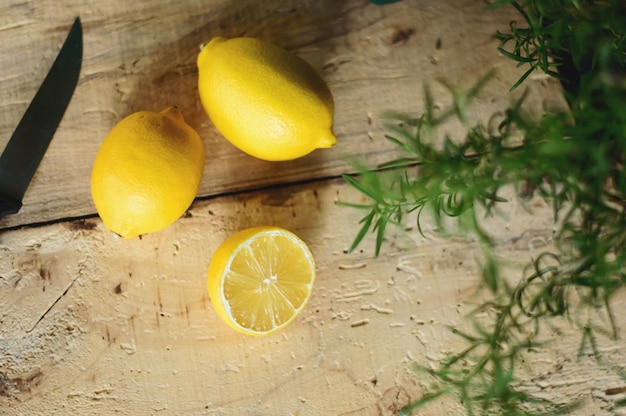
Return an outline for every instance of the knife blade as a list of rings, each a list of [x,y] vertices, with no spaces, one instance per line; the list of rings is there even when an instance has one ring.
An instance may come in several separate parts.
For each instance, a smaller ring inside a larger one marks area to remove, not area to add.
[[[0,158],[0,218],[18,212],[22,205],[22,199],[52,139],[69,103],[77,84],[81,67],[83,46],[81,21],[77,16],[52,66],[8,142]]]

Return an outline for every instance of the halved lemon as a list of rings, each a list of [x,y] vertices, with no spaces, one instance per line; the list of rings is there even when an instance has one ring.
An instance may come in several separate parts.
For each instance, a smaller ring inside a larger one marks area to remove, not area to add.
[[[233,329],[249,335],[266,335],[285,327],[296,318],[303,309],[310,298],[315,278],[315,266],[314,259],[307,245],[292,232],[278,227],[263,226],[245,229],[235,234],[222,243],[213,255],[208,271],[208,290],[212,305],[220,318]]]

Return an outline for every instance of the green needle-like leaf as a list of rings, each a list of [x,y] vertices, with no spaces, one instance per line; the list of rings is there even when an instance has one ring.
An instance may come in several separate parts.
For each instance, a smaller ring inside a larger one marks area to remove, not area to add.
[[[552,319],[563,316],[582,330],[579,355],[592,355],[604,366],[600,341],[618,338],[613,299],[626,288],[626,110],[626,7],[622,0],[591,1],[583,0],[497,0],[485,9],[510,6],[520,15],[503,31],[496,32],[500,54],[525,70],[510,89],[519,88],[536,69],[562,83],[570,111],[544,114],[540,119],[529,118],[524,107],[527,94],[502,112],[504,120],[486,125],[472,121],[471,103],[481,92],[490,74],[464,92],[440,80],[453,102],[448,108],[438,108],[427,84],[423,89],[424,112],[416,117],[388,112],[386,139],[401,155],[372,169],[358,165],[359,176],[343,175],[347,183],[368,199],[366,203],[339,203],[365,212],[350,252],[372,233],[377,256],[383,251],[390,228],[403,228],[408,216],[421,236],[426,238],[424,224],[431,219],[435,232],[444,236],[460,232],[471,234],[482,251],[479,263],[481,283],[479,293],[484,301],[467,315],[471,330],[453,329],[465,346],[441,360],[436,368],[417,367],[421,376],[432,380],[432,387],[399,413],[407,416],[434,400],[450,395],[465,406],[466,414],[521,415],[549,415],[570,414],[581,402],[554,403],[536,396],[519,382],[518,373],[531,367],[525,357],[527,350],[544,348],[543,328],[553,329]],[[508,202],[501,194],[504,186],[520,190],[519,199],[540,198],[553,209],[555,231],[552,245],[537,254],[515,280],[483,221],[489,215],[493,221]],[[448,122],[460,123],[466,131],[455,138],[441,133]],[[622,362],[612,368],[626,380],[626,368]]]

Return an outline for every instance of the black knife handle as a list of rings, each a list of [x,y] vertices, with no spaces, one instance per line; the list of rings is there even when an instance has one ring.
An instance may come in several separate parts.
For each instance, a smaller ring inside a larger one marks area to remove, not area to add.
[[[0,193],[0,218],[4,217],[8,215],[17,213],[21,209],[22,203],[14,198],[11,197],[1,192]]]

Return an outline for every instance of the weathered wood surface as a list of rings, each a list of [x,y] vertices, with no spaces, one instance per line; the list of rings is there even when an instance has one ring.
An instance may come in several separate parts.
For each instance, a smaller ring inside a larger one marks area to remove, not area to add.
[[[394,149],[382,138],[380,112],[388,110],[418,112],[422,106],[422,85],[442,78],[464,89],[493,69],[497,74],[473,109],[483,120],[509,103],[512,95],[506,92],[522,71],[498,54],[493,36],[497,29],[504,29],[515,15],[508,8],[484,13],[481,0],[413,0],[380,7],[363,0],[337,1],[256,1],[70,1],[42,0],[35,2],[4,0],[0,7],[0,146],[2,150],[49,68],[75,16],[80,14],[84,30],[84,61],[79,85],[58,131],[26,195],[21,213],[0,220],[1,228],[93,214],[95,210],[90,196],[89,179],[96,151],[111,127],[126,115],[139,110],[157,111],[176,104],[204,141],[207,158],[200,195],[205,196],[303,180],[335,176],[351,169],[346,159],[357,155],[374,163],[388,160]],[[216,131],[201,108],[196,91],[197,78],[196,59],[199,45],[216,35],[233,36],[254,36],[269,40],[297,53],[317,68],[329,84],[336,101],[336,133],[340,142],[334,149],[316,152],[293,163],[266,163],[247,156],[226,142]],[[539,92],[546,93],[546,87],[537,85]],[[538,99],[551,95],[538,93]]]
[[[187,216],[163,232],[128,241],[113,237],[96,218],[14,231],[0,236],[2,286],[0,293],[1,350],[0,407],[6,415],[57,414],[214,415],[389,415],[423,392],[429,382],[412,371],[413,362],[433,366],[448,353],[464,346],[445,326],[467,327],[462,315],[468,311],[478,283],[475,261],[481,254],[472,239],[439,239],[425,223],[426,240],[414,230],[392,234],[380,258],[372,258],[372,242],[369,238],[358,253],[345,254],[352,239],[358,212],[335,204],[336,200],[359,201],[353,190],[338,180],[214,199],[197,203]],[[247,337],[231,330],[213,313],[206,293],[205,276],[212,251],[228,236],[241,228],[261,224],[279,224],[298,233],[310,246],[317,261],[318,277],[312,299],[300,318],[283,331],[265,338]],[[533,391],[557,399],[585,398],[587,407],[577,414],[609,415],[607,389],[621,386],[619,379],[609,370],[601,371],[590,357],[575,359],[580,333],[564,323],[558,331],[543,333],[555,342],[544,350],[527,353],[533,370],[522,378]],[[522,264],[549,246],[552,230],[548,207],[535,200],[530,214],[513,202],[507,205],[503,216],[493,220],[493,232],[505,256]],[[623,343],[600,343],[610,362],[620,363],[626,351]],[[461,414],[460,404],[448,400],[434,405],[426,415]],[[624,299],[617,300],[616,311],[626,306]]]
[[[35,2],[8,0],[0,4],[0,149],[5,144],[48,69],[75,15],[82,16],[86,59],[75,96],[27,194],[20,214],[0,220],[0,407],[1,415],[384,415],[391,414],[425,391],[429,383],[412,370],[413,362],[429,366],[463,345],[445,327],[450,324],[462,326],[479,281],[474,260],[481,255],[472,239],[440,239],[427,227],[428,240],[413,230],[391,234],[381,257],[374,258],[371,238],[354,254],[345,253],[356,232],[359,212],[335,205],[336,200],[357,200],[361,197],[335,176],[351,169],[345,158],[355,156],[374,164],[390,157],[394,152],[383,138],[379,113],[386,110],[419,112],[422,106],[422,86],[440,77],[459,87],[468,87],[493,68],[495,77],[472,108],[474,116],[484,121],[522,92],[506,92],[522,71],[496,53],[493,33],[515,17],[508,9],[484,13],[482,0],[407,0],[380,8],[362,0],[332,1],[137,1],[43,0]],[[320,70],[335,95],[338,146],[291,163],[266,164],[240,153],[221,138],[202,111],[197,98],[195,58],[199,44],[215,35],[263,37],[296,52]],[[104,136],[120,118],[136,110],[158,110],[176,104],[203,138],[208,157],[199,198],[186,216],[165,231],[131,240],[117,239],[103,229],[90,200],[89,181],[92,161]],[[227,236],[244,227],[271,223],[291,229],[310,244],[318,265],[318,278],[311,302],[298,320],[282,332],[265,338],[250,338],[229,330],[215,315],[206,294],[205,275],[213,251]],[[578,414],[615,415],[611,402],[624,396],[606,394],[624,384],[608,369],[599,368],[587,354],[577,359],[579,333],[564,321],[558,334],[544,333],[555,341],[544,350],[528,352],[533,371],[522,378],[526,388],[551,399],[586,399]],[[535,200],[527,213],[513,198],[490,227],[506,257],[524,263],[550,244],[553,228],[549,209]],[[538,111],[561,101],[556,86],[538,77],[529,80],[529,111]],[[608,363],[619,363],[626,352],[623,343],[600,340]],[[450,400],[433,404],[424,415],[461,414],[461,405]],[[434,84],[435,98],[443,105],[449,98]],[[615,298],[616,310],[624,308],[625,300]]]

